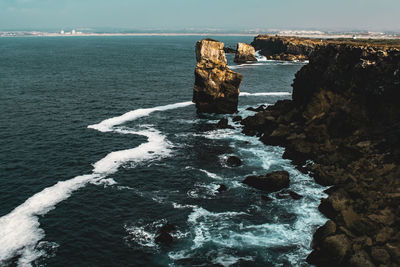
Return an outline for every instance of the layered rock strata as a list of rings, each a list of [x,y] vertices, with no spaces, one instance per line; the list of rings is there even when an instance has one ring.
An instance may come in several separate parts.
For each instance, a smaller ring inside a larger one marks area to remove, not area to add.
[[[245,134],[258,135],[266,145],[279,145],[285,147],[284,158],[290,158],[303,172],[309,172],[320,184],[333,186],[327,190],[329,197],[321,201],[320,210],[330,221],[316,231],[312,245],[313,249],[307,260],[318,266],[400,266],[400,106],[397,102],[400,98],[400,53],[399,49],[356,45],[328,44],[316,47],[309,55],[310,64],[306,65],[296,74],[293,86],[293,100],[280,101],[264,110],[242,121]]]
[[[257,58],[255,56],[255,48],[252,46],[248,44],[244,43],[238,43],[235,55],[234,62],[238,63],[242,63],[251,62],[257,61]]]
[[[239,88],[242,79],[242,75],[229,69],[227,63],[224,50],[224,44],[220,42],[210,39],[204,39],[196,43],[196,56],[197,64],[195,70],[195,81],[193,93],[193,102],[196,104],[197,112],[214,113],[233,113],[237,111]]]

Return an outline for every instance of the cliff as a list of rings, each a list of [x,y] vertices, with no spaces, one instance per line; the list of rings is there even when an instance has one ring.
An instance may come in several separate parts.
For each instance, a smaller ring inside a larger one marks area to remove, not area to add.
[[[340,45],[365,46],[373,46],[382,49],[387,49],[391,47],[395,47],[400,48],[400,40],[380,40],[360,39],[356,40],[350,39],[329,39],[307,38],[284,36],[262,35],[256,36],[251,44],[254,48],[269,59],[276,60],[290,60],[288,61],[297,60],[308,60],[311,53],[321,46],[332,45]]]
[[[314,46],[310,44],[299,45],[298,51],[308,52],[309,64],[304,66],[296,75],[293,85],[293,100],[280,101],[255,115],[242,120],[245,133],[251,135],[257,134],[265,144],[285,146],[284,157],[292,159],[299,169],[314,176],[316,181],[324,185],[334,185],[327,190],[329,197],[321,201],[320,210],[330,220],[314,234],[313,251],[307,259],[310,263],[321,266],[399,266],[400,262],[400,106],[397,101],[400,97],[400,50],[382,45],[371,46],[364,43],[352,44],[336,43],[332,41]],[[279,52],[280,47],[263,53]],[[258,40],[254,46],[259,48],[262,41]]]
[[[235,72],[229,69],[227,63],[224,50],[224,44],[211,39],[205,39],[196,43],[196,56],[197,64],[195,68],[195,82],[193,92],[193,102],[196,104],[197,112],[216,113],[233,113],[237,111],[239,88],[242,78],[241,74]]]

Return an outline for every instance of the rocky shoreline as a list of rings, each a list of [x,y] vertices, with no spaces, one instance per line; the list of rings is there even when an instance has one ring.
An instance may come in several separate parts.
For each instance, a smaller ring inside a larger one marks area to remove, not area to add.
[[[268,52],[265,48],[272,43],[284,44],[289,41],[257,36],[252,44],[268,58],[293,59],[284,55],[287,51],[294,53],[296,59],[309,59],[309,64],[305,65],[296,75],[293,85],[293,100],[280,101],[242,120],[243,132],[248,135],[257,135],[267,145],[276,145],[285,147],[284,157],[291,159],[300,170],[313,176],[318,183],[331,186],[327,191],[329,198],[321,200],[320,211],[329,219],[327,223],[316,231],[312,245],[313,251],[306,260],[310,263],[319,266],[400,266],[400,106],[397,102],[400,96],[400,50],[382,45],[368,45],[364,43],[350,43],[336,42],[310,43],[301,39],[287,47],[286,52],[278,49]],[[264,44],[264,50],[260,49]]]
[[[308,60],[310,56],[315,50],[321,46],[325,46],[330,44],[337,45],[369,46],[373,46],[382,49],[387,49],[391,47],[395,47],[400,48],[400,40],[388,40],[370,39],[358,40],[346,38],[338,39],[333,39],[327,38],[323,39],[317,38],[308,38],[284,36],[264,35],[257,35],[251,44],[255,49],[256,51],[260,51],[260,54],[264,56],[269,60],[302,61]]]

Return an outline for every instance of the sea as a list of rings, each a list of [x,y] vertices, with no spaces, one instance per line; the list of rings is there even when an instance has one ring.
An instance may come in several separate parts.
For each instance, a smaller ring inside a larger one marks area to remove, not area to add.
[[[198,114],[192,101],[195,60],[195,43],[205,36],[114,36],[109,37],[20,37],[0,38],[0,266],[308,266],[305,260],[311,249],[312,233],[327,220],[317,209],[325,188],[315,183],[311,177],[296,170],[289,160],[281,158],[285,148],[264,145],[255,137],[243,135],[240,123],[231,121],[233,116],[247,117],[256,114],[246,108],[273,104],[279,100],[291,98],[294,74],[306,63],[270,61],[259,55],[256,63],[238,65],[232,62],[234,55],[226,54],[230,67],[243,75],[238,113],[231,115]],[[247,175],[261,175],[284,169],[290,173],[290,190],[304,196],[299,200],[278,197],[276,193],[265,193],[241,183]],[[176,227],[173,244],[161,245],[154,241],[161,227],[169,223]],[[212,36],[233,48],[239,42],[252,42],[252,36]],[[227,118],[236,129],[215,129],[220,118]],[[234,155],[243,161],[238,167],[227,166],[226,159]],[[226,191],[218,193],[221,183],[227,187]]]

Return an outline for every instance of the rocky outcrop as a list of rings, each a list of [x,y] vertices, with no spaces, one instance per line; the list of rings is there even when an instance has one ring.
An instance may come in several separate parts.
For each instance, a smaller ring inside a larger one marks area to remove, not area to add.
[[[257,51],[259,50],[261,55],[264,55],[267,59],[278,60],[286,60],[290,61],[297,60],[307,60],[309,56],[315,49],[319,45],[325,44],[323,42],[316,39],[310,39],[294,37],[273,36],[269,35],[260,35],[255,37],[253,42],[251,44]]]
[[[176,226],[168,223],[165,223],[158,231],[158,233],[155,239],[155,242],[160,245],[163,246],[168,246],[170,245],[174,242],[174,238],[171,234],[171,233],[176,232]]]
[[[197,112],[216,113],[233,113],[237,111],[239,91],[239,87],[242,79],[242,75],[233,71],[228,68],[224,50],[223,51],[224,44],[210,39],[204,39],[196,43],[196,56],[197,64],[195,70],[195,83],[193,93],[193,102],[196,104]]]
[[[271,192],[278,191],[289,186],[289,173],[286,171],[276,171],[278,172],[273,172],[265,175],[257,176],[250,176],[246,177],[243,183],[260,190]]]
[[[226,54],[230,53],[235,54],[237,50],[233,48],[229,47],[224,47],[223,49]]]
[[[242,163],[241,159],[239,157],[235,156],[229,156],[226,161],[226,164],[231,167],[236,167],[241,165]]]
[[[291,158],[301,171],[310,172],[318,182],[324,185],[333,185],[327,192],[329,197],[321,201],[320,211],[331,220],[318,231],[314,237],[312,254],[308,258],[309,262],[318,266],[378,266],[382,263],[386,266],[398,266],[400,259],[400,108],[398,101],[400,97],[400,50],[392,48],[347,44],[329,44],[317,47],[309,56],[310,63],[306,65],[296,74],[293,86],[293,100],[280,101],[253,116],[243,119],[244,133],[251,135],[258,135],[265,144],[285,146],[284,158]],[[306,160],[313,160],[312,165]]]
[[[238,43],[234,60],[234,62],[239,63],[244,63],[248,62],[257,61],[256,57],[255,56],[255,51],[254,47],[248,44],[244,43]]]
[[[298,37],[271,35],[257,35],[251,44],[260,54],[271,60],[300,61],[308,60],[311,54],[322,46],[335,45],[335,46],[342,45],[349,45],[355,47],[363,46],[364,47],[378,47],[381,49],[386,49],[393,47],[400,49],[400,40],[360,39],[356,40],[347,38],[337,39],[304,38]]]

